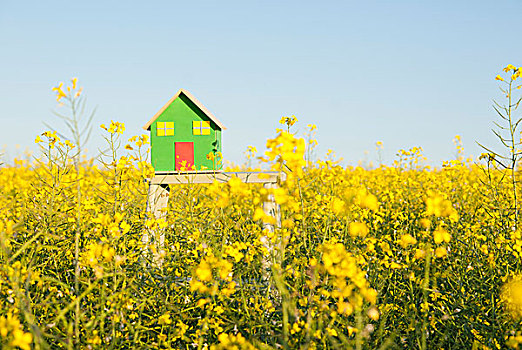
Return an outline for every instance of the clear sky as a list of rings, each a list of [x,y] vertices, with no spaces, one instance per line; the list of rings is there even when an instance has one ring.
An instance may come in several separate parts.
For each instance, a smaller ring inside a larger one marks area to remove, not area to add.
[[[28,148],[35,150],[34,137],[45,130],[44,122],[65,128],[51,112],[57,105],[50,87],[77,76],[91,107],[97,106],[93,136],[88,146],[92,153],[103,145],[98,126],[112,119],[126,123],[126,137],[144,132],[141,128],[181,87],[189,90],[229,128],[223,134],[224,157],[237,163],[244,161],[243,153],[250,144],[263,151],[266,139],[273,136],[281,116],[295,114],[299,120],[296,130],[302,131],[309,122],[318,126],[319,156],[332,149],[349,164],[355,165],[360,160],[376,161],[375,141],[384,142],[383,160],[391,163],[398,149],[421,146],[435,165],[455,155],[452,139],[457,134],[462,136],[467,154],[479,155],[481,151],[474,141],[497,145],[490,130],[496,117],[491,105],[493,99],[504,101],[494,77],[509,63],[521,65],[520,24],[522,0],[472,1],[246,1],[28,1],[0,0],[0,145],[9,158]]]

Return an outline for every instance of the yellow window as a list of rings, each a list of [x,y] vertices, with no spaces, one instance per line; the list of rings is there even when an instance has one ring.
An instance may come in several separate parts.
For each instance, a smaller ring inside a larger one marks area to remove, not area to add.
[[[157,122],[157,136],[174,136],[174,122]]]
[[[202,135],[210,135],[210,122],[208,121],[202,121]]]
[[[165,136],[166,131],[165,127],[165,123],[163,122],[157,122],[157,136]]]
[[[193,135],[201,135],[201,122],[197,121],[193,121]]]
[[[193,121],[193,135],[210,135],[210,122],[208,121]]]
[[[174,122],[166,122],[166,136],[174,136]]]

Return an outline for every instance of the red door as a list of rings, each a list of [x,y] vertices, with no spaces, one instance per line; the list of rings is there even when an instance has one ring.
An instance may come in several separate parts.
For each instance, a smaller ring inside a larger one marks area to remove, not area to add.
[[[194,170],[194,147],[193,142],[175,142],[175,170],[179,171],[182,170],[189,171]]]

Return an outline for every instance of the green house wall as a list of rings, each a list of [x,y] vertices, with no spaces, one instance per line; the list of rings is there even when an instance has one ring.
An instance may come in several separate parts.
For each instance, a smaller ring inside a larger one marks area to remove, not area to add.
[[[207,155],[211,152],[222,152],[221,137],[221,129],[209,118],[188,98],[184,94],[180,94],[163,112],[150,126],[151,136],[151,162],[156,172],[168,172],[175,171],[175,153],[174,148],[175,142],[193,142],[194,146],[194,163],[196,170],[206,169],[210,170],[214,169],[212,161],[207,159]],[[156,125],[157,122],[174,122],[174,136],[157,136]],[[193,121],[210,121],[210,135],[193,135]]]

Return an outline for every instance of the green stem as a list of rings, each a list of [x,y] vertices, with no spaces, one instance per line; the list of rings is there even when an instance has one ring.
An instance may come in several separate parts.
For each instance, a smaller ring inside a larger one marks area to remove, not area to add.
[[[422,300],[421,311],[424,307],[423,314],[423,322],[421,330],[421,350],[426,350],[427,325],[427,321],[428,311],[427,305],[428,291],[430,279],[431,252],[431,244],[428,244],[426,248],[425,269],[424,273],[423,290],[423,298]]]
[[[356,350],[361,350],[362,348],[362,339],[363,323],[361,310],[361,306],[357,306],[356,309],[356,325],[357,329],[356,340]]]
[[[508,110],[507,110],[509,121],[510,130],[511,148],[511,175],[514,206],[514,216],[515,214],[514,222],[512,226],[512,230],[515,231],[517,227],[518,221],[518,204],[517,197],[516,176],[517,158],[517,154],[515,138],[516,127],[513,123],[512,118],[512,86],[513,80],[511,79],[509,84],[508,97]]]

